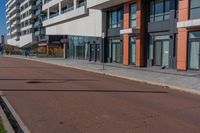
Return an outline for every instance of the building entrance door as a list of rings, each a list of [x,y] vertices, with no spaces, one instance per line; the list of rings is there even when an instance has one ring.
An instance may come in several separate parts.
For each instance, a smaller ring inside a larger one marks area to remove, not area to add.
[[[130,37],[130,48],[129,52],[130,56],[129,54],[130,59],[130,61],[129,59],[130,64],[135,64],[136,62],[136,37]]]
[[[156,40],[154,43],[154,65],[157,66],[164,66],[168,67],[169,65],[169,40]]]
[[[123,50],[122,45],[120,39],[112,39],[110,40],[109,49],[109,58],[113,59],[111,61],[111,62],[116,63],[122,63],[123,61],[122,56],[122,52]]]
[[[90,44],[90,61],[96,61],[94,62],[99,61],[100,61],[100,44]]]
[[[189,68],[192,69],[200,69],[200,41],[192,41],[191,43],[190,41],[190,45],[189,58]]]

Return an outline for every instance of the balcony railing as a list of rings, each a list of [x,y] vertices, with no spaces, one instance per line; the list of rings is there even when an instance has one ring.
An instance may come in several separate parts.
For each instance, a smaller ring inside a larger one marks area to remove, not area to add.
[[[49,18],[51,18],[55,17],[59,15],[59,12],[55,13],[49,16]]]
[[[49,2],[53,0],[45,0],[44,3],[45,4],[49,3]]]
[[[77,3],[77,8],[84,6],[86,6],[86,1],[83,2],[78,4]]]
[[[66,13],[67,12],[71,11],[75,8],[73,6],[68,8],[67,8],[64,10],[62,10],[62,14]]]

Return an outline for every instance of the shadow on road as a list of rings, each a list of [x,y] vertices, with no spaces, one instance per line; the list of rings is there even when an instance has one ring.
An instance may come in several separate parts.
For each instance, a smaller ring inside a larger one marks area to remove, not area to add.
[[[58,83],[73,82],[91,82],[96,81],[98,80],[88,79],[72,79],[58,80],[59,79],[55,80],[53,79],[51,80],[44,79],[42,80],[34,80],[26,82],[26,83],[33,84],[49,83],[51,84],[52,83]]]
[[[48,83],[58,83],[73,82],[92,82],[97,81],[99,80],[89,79],[0,79],[0,81],[25,81],[26,83],[33,84]]]
[[[72,90],[56,89],[57,90],[49,89],[50,90],[46,89],[0,89],[0,91],[5,91],[5,92],[7,91],[11,92],[9,91],[14,91],[29,92],[93,92],[108,93],[169,93],[166,91],[138,91],[122,90]]]

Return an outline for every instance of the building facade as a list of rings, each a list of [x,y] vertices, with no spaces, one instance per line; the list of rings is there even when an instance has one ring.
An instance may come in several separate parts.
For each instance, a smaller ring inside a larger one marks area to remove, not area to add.
[[[200,70],[200,4],[199,0],[41,0],[37,0],[32,4],[37,6],[32,8],[30,7],[34,12],[31,35],[37,36],[37,41],[42,48],[46,48],[47,52],[56,50],[54,48],[60,48],[61,53],[68,58],[95,61],[103,61],[111,63],[117,63],[127,65],[142,67],[146,67],[165,68],[181,70]],[[23,32],[22,25],[19,29],[19,23],[23,24],[23,14],[21,10],[23,1],[18,3],[19,0],[9,0],[7,4],[8,31],[8,36],[16,41],[21,39],[24,33]],[[33,38],[30,42],[34,42]]]
[[[200,66],[199,40],[200,36],[199,28],[200,24],[200,4],[199,0],[129,0],[125,1],[119,0],[118,1],[112,0],[104,0],[100,1],[96,0],[88,0],[88,7],[94,9],[100,9],[103,13],[103,31],[106,35],[105,42],[105,53],[106,51],[105,60],[111,62],[119,63],[127,65],[143,66],[150,67],[166,68],[182,70],[189,70],[187,69],[199,70]]]
[[[178,55],[177,64],[178,62],[177,68],[181,70],[185,70],[189,69],[198,70],[200,69],[200,2],[197,0],[179,0],[179,17],[177,26],[178,28]]]
[[[32,21],[33,15],[34,5],[32,0],[8,0],[7,4],[6,5],[6,13],[7,21],[8,39],[8,44],[10,44],[21,47],[30,43],[33,41],[33,36],[32,27],[33,29]]]
[[[65,48],[64,53],[65,53],[65,57],[74,59],[78,59],[96,61],[100,61],[101,53],[100,54],[101,48],[101,38],[102,28],[101,30],[102,24],[102,15],[100,10],[92,9],[88,9],[87,7],[86,0],[43,0],[44,5],[43,6],[43,12],[45,12],[46,16],[45,22],[44,20],[43,23],[44,27],[45,25],[47,35],[60,36],[64,38],[60,41],[63,42],[64,40],[63,47]]]
[[[7,34],[8,41],[7,43],[11,45],[16,46],[22,49],[23,50],[34,51],[38,53],[45,54],[58,55],[62,56],[63,55],[63,51],[61,43],[57,43],[53,48],[48,48],[48,44],[53,42],[50,40],[54,40],[55,42],[60,40],[60,38],[56,36],[54,37],[50,36],[46,36],[45,29],[42,24],[42,23],[45,18],[45,16],[42,11],[42,4],[43,4],[42,0],[9,0],[6,4],[6,11],[7,25],[7,29],[8,33]],[[48,49],[50,49],[51,52],[48,52]]]

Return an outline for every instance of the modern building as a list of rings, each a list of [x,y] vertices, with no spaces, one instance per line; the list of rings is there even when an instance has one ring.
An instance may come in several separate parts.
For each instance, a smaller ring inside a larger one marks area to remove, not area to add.
[[[87,7],[86,0],[43,0],[44,5],[43,6],[43,12],[46,12],[46,20],[42,22],[46,29],[46,34],[55,36],[55,35],[64,37],[61,41],[65,45],[63,45],[65,49],[64,54],[65,52],[65,57],[69,58],[87,60],[99,61],[101,56],[100,54],[101,48],[101,38],[102,28],[101,30],[102,24],[102,15],[100,10],[92,9],[88,9]]]
[[[8,39],[8,44],[11,44],[16,46],[21,47],[30,43],[32,43],[33,39],[32,26],[32,22],[31,20],[33,16],[33,8],[34,10],[33,1],[31,0],[8,0],[8,2],[6,4],[6,13],[7,21]]]
[[[46,36],[45,32],[45,28],[43,27],[42,22],[45,16],[44,15],[42,11],[42,0],[9,0],[6,4],[6,11],[7,25],[7,29],[8,33],[7,34],[8,40],[8,44],[16,46],[24,50],[31,50],[38,51],[39,53],[55,55],[63,56],[63,51],[62,44],[59,42],[60,38],[56,36],[52,37],[53,36]],[[52,41],[50,40],[52,40],[58,44],[52,48],[48,48],[47,44],[52,43]],[[49,49],[51,50],[46,50]]]
[[[168,68],[181,70],[185,70],[190,69],[199,70],[200,66],[200,45],[199,41],[200,37],[200,4],[199,0],[100,0],[87,0],[87,7],[91,9],[95,9],[102,10],[103,14],[103,30],[106,34],[105,44],[106,53],[107,53],[105,57],[108,62],[122,63],[126,65],[144,66],[149,67]]]
[[[63,54],[67,58],[95,61],[103,61],[115,64],[115,63],[141,67],[149,67],[174,69],[183,70],[200,70],[200,4],[199,0],[41,0],[34,1],[32,10],[34,10],[33,17],[32,30],[30,33],[37,37],[38,46],[46,48],[47,53],[55,50],[55,48]],[[9,0],[7,4],[8,34],[11,39],[16,41],[21,40],[23,36],[22,27],[15,26],[19,23],[23,23],[22,18],[18,18],[23,12],[16,7],[24,5],[16,0]],[[34,42],[33,38],[30,42]]]

